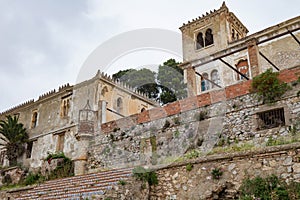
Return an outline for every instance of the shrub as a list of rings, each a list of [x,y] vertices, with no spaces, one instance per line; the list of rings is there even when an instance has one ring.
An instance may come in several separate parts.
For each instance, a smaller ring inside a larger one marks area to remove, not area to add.
[[[186,170],[189,171],[191,171],[193,169],[193,165],[190,163],[189,162],[186,166]]]
[[[44,179],[44,178],[41,174],[37,173],[38,174],[33,174],[31,171],[26,177],[24,181],[24,184],[27,185],[31,185],[36,183]]]
[[[120,180],[119,179],[118,184],[123,186],[126,185],[126,181],[124,180]]]
[[[272,103],[279,99],[290,87],[286,83],[282,83],[278,78],[279,73],[277,72],[273,72],[272,69],[268,69],[267,71],[253,78],[252,85],[252,92],[256,93],[259,100],[261,100],[265,103]]]
[[[262,178],[258,176],[253,179],[246,178],[248,179],[244,180],[239,190],[240,196],[239,198],[242,200],[252,199],[273,200],[271,199],[290,200],[299,199],[300,195],[300,183],[297,183],[293,182],[289,185],[287,185],[284,181],[280,180],[277,176],[273,175],[270,176],[265,178]]]
[[[156,185],[158,184],[158,180],[156,172],[152,171],[149,170],[139,166],[140,167],[137,167],[133,169],[133,173],[134,177],[135,177],[139,180],[146,182],[151,186],[152,185]]]
[[[221,168],[214,168],[213,170],[212,168],[211,174],[213,179],[220,179],[223,174],[223,172]]]

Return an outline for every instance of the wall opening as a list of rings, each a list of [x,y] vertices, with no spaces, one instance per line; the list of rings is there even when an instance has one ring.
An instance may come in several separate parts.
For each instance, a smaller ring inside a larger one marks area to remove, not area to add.
[[[268,129],[277,127],[282,126],[286,125],[285,124],[284,108],[278,108],[280,109],[275,109],[263,112],[257,113],[258,119],[258,130]]]
[[[63,152],[64,148],[65,134],[66,133],[61,133],[57,135],[58,139],[57,137],[57,146],[56,150],[59,152]]]
[[[31,127],[31,128],[35,128],[37,125],[38,112],[36,111],[35,110],[32,114]]]
[[[31,158],[33,143],[33,141],[31,141],[27,143],[26,154],[26,158]]]

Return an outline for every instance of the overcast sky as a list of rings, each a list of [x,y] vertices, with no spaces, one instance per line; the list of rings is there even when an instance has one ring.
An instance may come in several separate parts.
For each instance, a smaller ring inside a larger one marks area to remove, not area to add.
[[[180,34],[179,27],[184,23],[205,13],[210,10],[217,9],[221,6],[223,0],[150,0],[105,0],[0,0],[0,93],[0,112],[30,99],[37,99],[39,95],[68,82],[74,85],[81,67],[90,54],[100,45],[112,38],[127,31],[144,28],[157,28],[170,30]],[[250,34],[299,15],[300,0],[254,0],[248,1],[228,0],[225,5],[237,16],[248,29]],[[126,67],[136,68],[147,64],[161,64],[168,55],[158,56],[153,60],[142,61],[137,65],[139,55],[131,55],[131,58],[126,60]]]

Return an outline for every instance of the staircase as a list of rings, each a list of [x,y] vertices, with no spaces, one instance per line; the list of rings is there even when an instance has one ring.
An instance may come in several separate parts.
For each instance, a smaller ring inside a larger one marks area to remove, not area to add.
[[[96,173],[60,179],[48,181],[41,184],[32,189],[20,194],[15,200],[33,200],[31,199],[40,200],[59,200],[57,199],[71,200],[92,199],[92,196],[97,195],[102,195],[108,190],[112,189],[112,185],[117,185],[120,180],[125,180],[129,178],[132,174],[132,168],[125,169],[118,169]]]

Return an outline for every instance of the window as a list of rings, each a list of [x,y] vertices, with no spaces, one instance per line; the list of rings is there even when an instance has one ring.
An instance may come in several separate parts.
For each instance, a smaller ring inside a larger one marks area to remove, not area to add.
[[[249,77],[249,70],[248,63],[247,59],[243,59],[239,61],[236,65],[237,70],[246,76]],[[244,77],[239,74],[237,74],[237,80],[241,80],[245,79]]]
[[[204,47],[203,33],[202,35],[201,31],[200,33],[198,33],[197,37],[197,41],[196,48],[198,49],[202,49],[200,48]]]
[[[116,111],[119,113],[122,113],[123,111],[123,102],[122,98],[119,97],[117,100],[117,107]]]
[[[202,32],[200,32],[197,34],[196,41],[196,49],[200,49],[207,46],[212,45],[214,42],[213,38],[212,29],[207,29],[205,33],[205,37],[204,37]]]
[[[65,137],[65,133],[62,133],[58,134],[57,142],[57,146],[56,150],[59,152],[63,152],[64,146]]]
[[[211,29],[207,29],[205,35],[205,46],[208,46],[213,44],[214,43],[213,38],[212,30]]]
[[[145,111],[147,109],[143,108],[141,109],[141,113]]]
[[[276,109],[263,112],[257,114],[258,118],[258,130],[268,129],[276,127],[285,125],[285,119],[284,112],[284,108],[278,108],[280,109]]]
[[[204,91],[209,90],[210,86],[209,88],[209,82],[205,79],[208,79],[208,74],[207,73],[203,73],[201,79],[201,91]]]
[[[61,104],[61,109],[60,116],[63,117],[67,117],[70,109],[70,97],[62,99]]]
[[[26,154],[26,158],[31,158],[32,149],[33,145],[33,141],[31,141],[27,143]]]
[[[213,82],[218,85],[220,85],[220,79],[219,74],[217,70],[213,70],[211,73],[211,78],[212,82]],[[212,88],[218,87],[216,85],[212,84]]]
[[[236,30],[232,29],[232,39],[231,37],[232,41],[235,40],[235,31]]]
[[[31,126],[31,128],[35,128],[37,125],[37,121],[38,115],[37,111],[34,111],[32,115]]]

